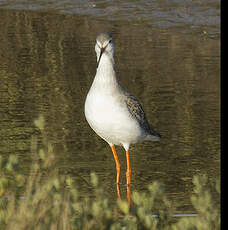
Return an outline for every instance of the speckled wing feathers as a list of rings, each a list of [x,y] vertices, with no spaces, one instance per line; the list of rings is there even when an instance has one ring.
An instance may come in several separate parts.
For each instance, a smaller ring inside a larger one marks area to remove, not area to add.
[[[148,134],[156,136],[161,136],[155,132],[152,128],[148,121],[147,120],[145,113],[141,105],[137,99],[132,95],[126,92],[125,93],[125,97],[126,95],[125,101],[128,109],[132,116],[135,117],[141,126]]]

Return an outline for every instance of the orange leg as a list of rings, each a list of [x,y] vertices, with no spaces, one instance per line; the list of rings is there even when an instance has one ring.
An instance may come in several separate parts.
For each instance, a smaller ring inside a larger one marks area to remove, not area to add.
[[[127,149],[126,154],[127,166],[127,170],[126,175],[127,185],[130,185],[131,183],[131,170],[130,161],[129,152]]]
[[[120,174],[120,168],[121,170],[120,162],[118,156],[116,152],[115,146],[113,144],[111,147],[114,158],[115,159],[116,167],[117,174],[116,179],[116,183],[119,184]]]

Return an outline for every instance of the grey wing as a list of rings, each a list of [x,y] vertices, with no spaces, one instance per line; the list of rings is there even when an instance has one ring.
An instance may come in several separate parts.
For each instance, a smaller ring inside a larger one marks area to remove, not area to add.
[[[149,133],[151,133],[152,129],[148,121],[147,120],[145,113],[140,103],[139,102],[133,95],[129,94],[127,95],[126,96],[126,104],[129,111],[133,117],[135,117],[143,129]]]
[[[140,103],[139,102],[133,95],[127,94],[126,97],[126,104],[129,111],[133,117],[135,117],[143,129],[151,135],[160,136],[160,135],[153,130],[151,126],[147,120],[145,113]]]

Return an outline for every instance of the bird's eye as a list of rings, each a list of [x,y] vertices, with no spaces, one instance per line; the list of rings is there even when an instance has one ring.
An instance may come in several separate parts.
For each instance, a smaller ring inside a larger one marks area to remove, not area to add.
[[[112,39],[110,39],[109,42],[110,44],[112,41]]]

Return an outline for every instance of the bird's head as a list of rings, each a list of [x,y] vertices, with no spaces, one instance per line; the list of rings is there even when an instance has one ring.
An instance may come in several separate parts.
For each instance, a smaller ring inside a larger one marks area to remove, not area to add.
[[[106,33],[101,33],[97,36],[96,40],[95,49],[97,56],[97,66],[98,68],[102,55],[104,55],[104,54],[110,57],[111,58],[113,58],[114,48],[114,46],[111,34],[104,32]]]

